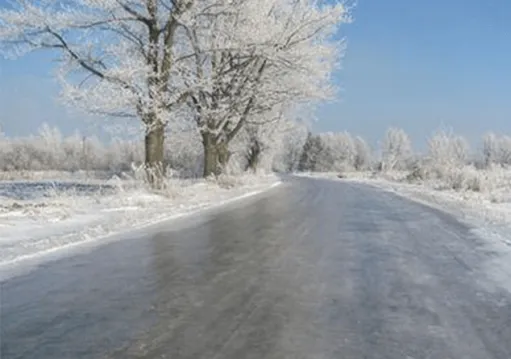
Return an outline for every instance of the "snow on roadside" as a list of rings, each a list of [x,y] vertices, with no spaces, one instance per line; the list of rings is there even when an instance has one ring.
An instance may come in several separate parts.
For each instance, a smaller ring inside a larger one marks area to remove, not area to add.
[[[439,189],[439,185],[433,181],[419,184],[413,184],[403,181],[407,173],[397,172],[384,175],[374,174],[370,172],[345,172],[342,180],[368,184],[409,198],[451,213],[462,219],[471,223],[483,223],[511,230],[511,186],[507,181],[501,186],[495,186],[494,190],[478,192],[466,190],[462,191]],[[338,173],[305,173],[296,175],[332,179],[338,179]]]
[[[9,181],[29,180],[32,181],[50,181],[54,180],[71,181],[85,181],[90,183],[92,179],[103,182],[111,178],[115,173],[112,171],[91,171],[79,170],[71,172],[69,171],[57,171],[47,170],[43,171],[25,170],[21,170],[17,171],[0,171],[0,182]]]
[[[100,194],[95,193],[78,195],[72,191],[58,192],[51,196],[23,199],[0,197],[0,268],[21,264],[26,260],[43,257],[56,251],[61,251],[84,242],[99,241],[109,236],[144,227],[205,209],[221,205],[231,201],[259,193],[279,184],[279,178],[273,175],[259,176],[248,176],[226,177],[218,181],[198,180],[169,180],[168,189],[161,193],[154,193],[125,181],[120,181],[116,185],[116,190]]]
[[[511,292],[511,201],[505,199],[502,194],[509,195],[511,188],[504,191],[499,190],[495,192],[478,192],[466,191],[460,192],[452,190],[437,190],[422,184],[422,185],[392,182],[384,179],[366,179],[349,179],[369,184],[452,214],[470,226],[472,232],[479,238],[484,239],[484,245],[487,253],[493,253],[481,265],[484,271],[499,287]],[[485,281],[483,285],[489,285]],[[499,198],[498,202],[494,198]]]
[[[480,192],[468,191],[442,190],[437,189],[436,184],[430,183],[412,184],[401,181],[406,176],[402,173],[394,173],[385,178],[369,173],[343,173],[344,178],[340,181],[347,181],[367,184],[443,211],[450,213],[469,225],[472,232],[478,237],[484,240],[484,244],[488,253],[492,253],[485,262],[481,264],[483,270],[499,287],[511,292],[511,187],[506,179],[492,190]],[[326,179],[338,180],[338,173],[307,173],[300,176],[325,178]]]
[[[379,178],[358,178],[347,178],[348,181],[354,181],[369,184],[436,208],[449,212],[464,221],[472,224],[487,225],[505,230],[511,230],[511,201],[496,201],[491,194],[471,191],[439,190],[423,184],[412,184],[404,182],[395,182],[390,180]]]

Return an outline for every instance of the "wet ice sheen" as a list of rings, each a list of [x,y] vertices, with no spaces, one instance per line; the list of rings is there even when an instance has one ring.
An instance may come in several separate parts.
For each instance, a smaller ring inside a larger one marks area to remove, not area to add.
[[[273,190],[248,205],[237,205],[222,212],[194,217],[153,235],[109,244],[90,253],[50,264],[28,275],[16,278],[2,284],[2,358],[146,358],[299,359],[304,358],[383,359],[416,358],[510,359],[511,355],[511,295],[489,276],[487,268],[498,253],[484,251],[484,242],[467,227],[441,212],[362,185],[307,179],[290,179],[290,184]]]

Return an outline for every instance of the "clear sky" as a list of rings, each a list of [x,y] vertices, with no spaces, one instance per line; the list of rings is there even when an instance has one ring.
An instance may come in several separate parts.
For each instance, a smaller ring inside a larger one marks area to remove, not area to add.
[[[316,131],[336,131],[345,130],[362,135],[374,143],[389,126],[397,126],[405,129],[419,145],[434,130],[441,126],[448,127],[474,141],[487,131],[511,133],[511,0],[359,0],[354,12],[355,22],[344,27],[343,32],[348,41],[348,48],[342,71],[334,77],[342,88],[339,101],[322,107],[318,114],[319,121],[314,125]],[[0,59],[0,122],[6,133],[16,135],[34,131],[44,121],[61,126],[67,133],[77,127],[83,130],[85,125],[54,102],[59,88],[52,83],[50,55],[32,56],[16,61]]]

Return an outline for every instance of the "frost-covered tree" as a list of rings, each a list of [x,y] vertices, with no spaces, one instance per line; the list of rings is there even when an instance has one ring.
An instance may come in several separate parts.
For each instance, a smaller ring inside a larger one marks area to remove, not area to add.
[[[191,128],[175,133],[166,141],[165,152],[165,160],[166,164],[171,170],[174,176],[187,178],[200,176],[202,175],[203,153],[200,134],[193,128]]]
[[[439,130],[428,141],[429,152],[428,153],[429,160],[433,166],[443,172],[455,168],[461,168],[467,164],[469,147],[468,143],[465,138],[443,130]]]
[[[308,129],[306,125],[301,121],[292,121],[290,124],[291,127],[282,134],[283,135],[281,139],[279,148],[273,160],[273,169],[279,172],[294,172],[298,170],[299,163],[307,137]]]
[[[34,143],[40,150],[38,154],[39,159],[42,164],[47,163],[58,163],[64,161],[64,153],[62,143],[64,138],[58,128],[51,128],[48,124],[44,123],[40,128],[38,132],[38,136],[35,140]]]
[[[312,171],[312,172],[317,170],[317,164],[323,148],[323,144],[319,135],[314,135],[310,132],[308,132],[306,140],[304,144],[298,165],[298,171],[303,172]]]
[[[190,58],[192,75],[187,80],[193,90],[188,102],[195,111],[195,119],[203,140],[205,164],[204,175],[218,174],[229,159],[229,144],[237,136],[247,123],[254,125],[258,119],[265,121],[264,113],[270,113],[278,107],[330,98],[334,92],[329,78],[344,50],[343,43],[333,37],[339,25],[349,20],[344,3],[325,3],[312,0],[246,0],[235,2],[237,6],[229,7],[230,11],[216,12],[214,17],[200,17],[188,28],[187,33],[194,56]]]
[[[497,135],[493,133],[489,133],[483,136],[483,150],[484,164],[489,167],[490,165],[498,162],[499,142]]]
[[[503,166],[511,165],[511,137],[503,135],[500,136],[493,133],[489,133],[484,136],[483,141],[483,152],[485,165],[488,166],[495,164]]]
[[[507,166],[511,165],[511,136],[510,136],[505,135],[500,137],[499,142],[499,151],[498,160],[501,165]]]
[[[386,132],[381,147],[381,168],[383,171],[402,170],[406,170],[409,166],[413,153],[411,141],[408,135],[404,130],[396,128],[389,128]]]
[[[272,169],[276,157],[283,151],[284,141],[285,137],[291,134],[297,134],[295,131],[298,124],[298,120],[292,118],[291,114],[280,111],[273,111],[275,112],[265,114],[265,119],[260,119],[255,117],[255,123],[247,122],[239,136],[242,143],[245,162],[245,169],[254,172],[258,170],[264,170],[268,171]]]
[[[49,170],[64,171],[74,171],[78,170],[114,172],[130,171],[133,164],[140,165],[144,158],[143,144],[137,140],[114,138],[108,143],[104,143],[95,137],[86,137],[77,132],[69,136],[65,136],[56,128],[43,124],[37,134],[24,137],[6,137],[0,140],[0,171],[45,171]]]
[[[442,187],[457,190],[465,189],[480,190],[483,185],[481,176],[477,175],[477,170],[472,166],[468,166],[469,152],[469,146],[466,139],[449,131],[443,130],[436,131],[428,142],[429,149],[427,158],[423,166],[421,177],[426,178],[430,177],[440,181]]]
[[[106,167],[104,163],[105,161],[107,149],[105,148],[104,144],[100,142],[98,138],[93,136],[94,137],[82,137],[81,145],[82,151],[80,158],[80,169],[87,171],[98,169],[103,169]],[[138,157],[139,164],[143,159],[143,151]]]
[[[87,110],[98,114],[140,119],[145,131],[145,162],[151,173],[160,172],[163,161],[165,130],[169,123],[178,129],[190,113],[182,106],[187,100],[203,140],[206,175],[217,172],[218,162],[226,162],[228,144],[253,114],[270,110],[276,104],[323,99],[331,95],[330,76],[343,49],[342,43],[332,37],[339,25],[349,20],[344,4],[321,3],[314,0],[109,0],[100,1],[78,0],[70,2],[14,0],[11,5],[0,7],[0,37],[3,53],[17,56],[27,52],[44,49],[53,50],[60,61],[59,74],[65,98]],[[153,184],[156,177],[149,176]]]
[[[373,160],[372,152],[371,148],[365,140],[361,136],[356,136],[354,139],[355,152],[355,156],[353,165],[355,170],[360,171],[368,170],[371,168]]]
[[[353,170],[356,157],[356,149],[353,137],[347,132],[336,133],[328,132],[319,135],[322,144],[316,165],[315,170],[320,172],[339,171],[344,171]]]
[[[183,25],[202,13],[207,5],[214,5],[214,1],[162,0],[107,0],[101,1],[79,0],[68,2],[46,0],[42,1],[13,0],[9,5],[0,6],[0,32],[1,54],[17,56],[35,50],[53,50],[59,61],[59,78],[62,82],[65,98],[93,113],[140,119],[145,129],[145,163],[153,173],[158,172],[163,161],[164,129],[170,123],[174,125],[181,120],[173,111],[187,97],[186,88],[178,80],[187,69],[176,55],[178,46],[183,36]]]
[[[354,137],[349,133],[347,131],[336,133],[329,132],[316,135],[309,134],[305,143],[299,165],[299,171],[311,171],[324,172],[362,170],[370,168],[372,159],[371,154],[371,149],[361,137]]]

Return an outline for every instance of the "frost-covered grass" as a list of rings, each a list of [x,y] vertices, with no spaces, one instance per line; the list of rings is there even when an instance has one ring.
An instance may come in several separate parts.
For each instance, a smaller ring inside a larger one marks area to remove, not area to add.
[[[511,171],[502,172],[480,171],[476,175],[471,169],[467,169],[467,178],[460,174],[461,179],[456,178],[445,181],[438,179],[427,180],[413,183],[407,182],[406,177],[400,177],[396,174],[392,177],[386,177],[366,178],[362,180],[413,198],[444,207],[450,211],[459,214],[466,218],[478,217],[497,225],[511,226]],[[463,185],[459,188],[450,187],[451,181],[462,183],[466,181],[467,185]],[[472,187],[474,183],[478,184]],[[477,190],[470,189],[477,188]]]
[[[217,179],[197,180],[166,179],[164,188],[156,192],[149,189],[146,185],[134,178],[114,179],[101,182],[97,180],[89,181],[86,188],[83,183],[72,186],[65,182],[60,182],[50,186],[47,182],[22,181],[14,182],[0,182],[0,267],[13,264],[18,265],[25,260],[62,250],[85,242],[98,241],[113,234],[125,232],[150,225],[189,213],[262,191],[279,183],[278,177],[271,175],[245,175],[241,176],[221,176]],[[7,185],[12,191],[1,191]],[[13,186],[18,188],[18,193],[12,190]]]
[[[83,171],[85,170],[69,171],[46,170],[42,171],[22,170],[0,171],[0,181],[17,181],[21,180],[42,181],[53,181],[57,180],[62,181],[80,181],[91,182],[95,180],[104,181],[110,179],[115,173],[112,171]]]
[[[370,172],[343,172],[342,177],[346,180],[367,183],[449,211],[470,222],[477,220],[505,229],[511,229],[511,170],[497,166],[486,169],[477,170],[469,165],[459,168],[455,168],[438,173],[418,176],[412,171]],[[337,179],[340,174],[336,172],[316,173],[301,174],[307,176]]]

